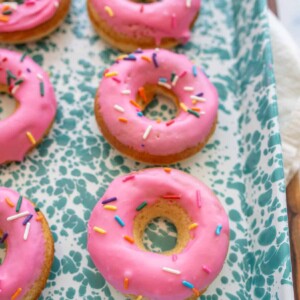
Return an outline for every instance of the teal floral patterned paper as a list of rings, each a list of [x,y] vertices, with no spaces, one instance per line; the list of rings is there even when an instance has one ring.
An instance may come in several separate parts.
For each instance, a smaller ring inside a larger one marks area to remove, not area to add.
[[[251,1],[203,0],[202,11],[193,31],[192,40],[183,47],[178,47],[176,51],[185,54],[197,64],[202,66],[218,89],[220,97],[219,120],[216,132],[203,151],[190,159],[172,166],[192,174],[211,186],[229,214],[231,230],[229,253],[224,268],[219,276],[201,299],[205,300],[270,299],[292,299],[292,285],[285,192],[273,68],[265,1],[255,0]],[[50,72],[59,102],[56,120],[52,130],[39,147],[22,162],[0,167],[0,184],[17,190],[40,206],[48,218],[55,241],[56,252],[54,262],[47,286],[40,299],[45,300],[55,299],[120,300],[125,298],[105,282],[94,266],[86,249],[87,234],[86,227],[91,211],[109,184],[116,176],[150,166],[139,163],[127,158],[109,146],[97,129],[93,112],[93,101],[98,83],[104,71],[114,60],[119,53],[103,43],[91,28],[87,15],[84,0],[76,0],[68,17],[61,28],[49,37],[36,43],[10,48],[28,52],[37,62]],[[160,236],[166,233],[154,224],[149,229],[149,235]]]

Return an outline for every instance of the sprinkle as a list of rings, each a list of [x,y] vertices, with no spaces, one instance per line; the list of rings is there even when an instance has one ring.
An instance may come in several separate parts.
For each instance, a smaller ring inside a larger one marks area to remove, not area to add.
[[[6,16],[0,15],[0,21],[3,22],[8,22],[10,18],[8,17],[10,16]]]
[[[222,225],[218,225],[216,231],[216,235],[218,235],[218,237],[221,233],[221,231],[223,226]]]
[[[39,73],[36,74],[36,75],[39,80],[43,80],[43,76]]]
[[[147,99],[144,87],[140,87],[138,90],[138,92],[141,98],[146,102],[148,102]]]
[[[194,224],[189,225],[189,230],[190,230],[194,229],[198,227],[198,224],[196,223],[192,223]]]
[[[40,82],[40,94],[43,98],[45,94],[44,82]]]
[[[13,215],[7,218],[7,221],[11,221],[15,220],[19,218],[21,218],[30,214],[28,213],[30,212],[26,211],[15,215]]]
[[[210,274],[211,272],[211,271],[207,266],[203,266],[202,268],[206,273]]]
[[[161,119],[158,118],[156,121],[158,124],[161,123]]]
[[[24,237],[23,237],[25,241],[29,238],[28,237],[30,229],[31,224],[29,221],[26,225],[24,235]]]
[[[20,59],[20,60],[22,63],[25,59],[27,55],[27,54],[26,50],[22,55]]]
[[[128,289],[129,285],[129,279],[125,277],[124,279],[124,283],[123,286],[124,284],[124,289]]]
[[[121,94],[126,95],[127,95],[131,94],[131,90],[123,90],[122,89]]]
[[[155,67],[158,68],[159,66],[157,60],[157,54],[155,51],[152,55],[152,59]]]
[[[143,117],[143,113],[140,111],[138,113],[137,111],[137,115],[140,117]]]
[[[160,77],[158,81],[161,82],[167,83],[168,80],[166,79],[168,78],[162,77],[161,78]]]
[[[123,113],[124,112],[125,112],[124,108],[118,105],[114,105],[114,109],[118,111]]]
[[[176,26],[176,14],[172,14],[171,19],[171,28],[175,28]]]
[[[103,208],[108,210],[115,211],[117,210],[117,207],[116,206],[108,205],[104,205]]]
[[[5,198],[6,203],[11,207],[13,208],[15,206],[14,203],[13,204],[9,198]]]
[[[95,226],[94,225],[93,230],[96,232],[102,234],[106,234],[107,233],[106,230],[103,229],[99,227]]]
[[[133,52],[135,53],[142,54],[143,52],[144,51],[140,48],[138,48],[138,49]]]
[[[193,100],[195,100],[201,102],[206,102],[206,99],[205,98],[193,95],[189,97]]]
[[[120,122],[127,123],[128,121],[126,118],[120,117],[118,119]]]
[[[182,280],[182,283],[184,286],[189,288],[192,289],[194,288],[194,285],[193,284],[189,282],[184,280],[183,282]]]
[[[24,80],[20,78],[21,79],[19,79],[15,82],[15,86],[18,85],[19,85],[24,82]]]
[[[201,116],[195,111],[188,109],[187,112],[197,117],[198,118]]]
[[[181,195],[165,195],[161,197],[164,199],[172,199],[176,200],[177,199],[181,199]]]
[[[147,202],[142,202],[136,209],[136,211],[140,211],[141,210],[145,207],[147,206]]]
[[[124,221],[117,215],[116,214],[115,219],[119,224],[121,227],[124,227],[125,225]]]
[[[123,55],[119,55],[117,58],[117,60],[122,60],[127,57],[127,54],[121,54]]]
[[[198,74],[197,69],[197,68],[194,64],[192,68],[193,76],[196,77],[197,77]]]
[[[135,299],[138,300],[142,300],[144,298],[142,297],[144,296],[140,295]]]
[[[185,86],[184,89],[184,91],[194,91],[194,87],[189,86]]]
[[[188,107],[182,102],[180,102],[180,106],[186,113],[188,111]]]
[[[6,231],[1,238],[0,240],[0,244],[3,244],[7,238],[8,237],[8,233]]]
[[[19,212],[20,210],[20,208],[22,204],[22,196],[19,196],[19,197],[16,208],[16,212]]]
[[[201,109],[197,107],[192,107],[191,110],[199,112],[201,111]]]
[[[118,83],[121,83],[121,80],[115,77],[112,77],[112,81],[113,80]]]
[[[54,2],[54,7],[57,8],[59,7],[59,2],[57,1]]]
[[[6,73],[6,77],[7,85],[10,86],[11,80],[12,79],[16,80],[17,79],[15,75],[13,75],[11,71],[7,70]]]
[[[205,96],[204,95],[203,91],[202,93],[199,93],[195,96],[201,97]]]
[[[162,82],[159,81],[158,84],[159,85],[164,87],[168,89],[171,89],[172,87],[170,84]]]
[[[36,206],[34,209],[37,213],[38,212],[40,211],[40,208]]]
[[[144,56],[141,56],[142,59],[150,63],[151,61],[152,60],[148,57],[143,55]]]
[[[142,109],[139,104],[135,101],[134,100],[130,100],[130,103],[137,108],[141,110],[142,110]]]
[[[25,226],[31,219],[33,216],[32,214],[31,214],[27,216],[24,220],[22,224]]]
[[[194,293],[198,298],[200,295],[200,291],[195,288],[192,289]]]
[[[135,178],[135,175],[129,175],[131,176],[127,176],[127,177],[123,179],[123,182],[126,182]]]
[[[196,201],[198,208],[201,208],[202,205],[201,201],[202,203],[201,198],[201,194],[200,190],[197,190],[196,193]]]
[[[18,288],[16,292],[11,296],[11,300],[15,300],[21,293],[22,292],[22,288]]]
[[[126,235],[122,237],[128,242],[132,244],[134,244],[134,242],[133,238],[130,237]]]
[[[107,78],[111,77],[118,76],[118,72],[107,72],[107,74],[106,72],[104,76]]]
[[[123,59],[123,60],[134,61],[136,61],[137,60],[135,56],[132,54],[130,54]]]
[[[145,141],[148,137],[152,129],[152,125],[149,125],[146,130],[143,136],[143,138]]]
[[[166,173],[170,173],[172,169],[170,168],[165,167],[164,170]]]
[[[140,13],[143,13],[144,11],[144,5],[141,5],[140,9]]]
[[[179,76],[181,78],[183,78],[187,73],[187,71],[183,71]]]
[[[19,89],[19,85],[16,85],[12,88],[11,93],[13,96],[17,91]]]
[[[186,7],[190,8],[191,6],[191,0],[186,0]]]
[[[176,86],[177,82],[179,78],[179,76],[177,75],[175,75],[172,81],[172,86]]]
[[[171,120],[167,122],[166,125],[167,126],[168,126],[172,125],[175,121],[176,120]]]
[[[114,15],[114,13],[112,9],[110,8],[112,7],[106,6],[105,5],[104,9],[110,17],[113,17]]]
[[[162,269],[167,272],[177,275],[180,275],[182,273],[178,270],[172,269],[173,268],[163,267]]]
[[[2,15],[11,15],[12,14],[12,10],[4,10],[2,13]]]
[[[36,141],[34,137],[31,132],[27,131],[26,134],[28,138],[33,145],[36,145]]]
[[[42,215],[38,215],[38,218],[37,216],[35,220],[37,221],[41,221],[43,218],[43,216]]]
[[[107,199],[102,201],[102,204],[106,204],[117,200],[117,197],[111,197],[113,198],[109,198]]]

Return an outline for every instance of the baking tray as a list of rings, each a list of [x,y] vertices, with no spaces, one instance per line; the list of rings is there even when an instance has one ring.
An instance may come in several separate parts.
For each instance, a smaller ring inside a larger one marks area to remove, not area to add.
[[[183,47],[178,47],[176,51],[185,54],[198,65],[202,66],[218,89],[220,97],[218,124],[216,132],[202,152],[187,160],[172,166],[194,175],[211,187],[224,205],[229,215],[231,229],[229,253],[223,270],[201,299],[293,299],[284,177],[282,166],[282,154],[277,116],[277,106],[272,57],[265,1],[237,1],[222,0],[214,1],[204,0],[200,16],[193,31],[192,40]],[[126,299],[107,284],[95,268],[86,249],[87,224],[91,211],[109,184],[116,176],[149,166],[125,157],[109,146],[97,129],[93,111],[93,102],[97,86],[103,72],[120,54],[103,43],[93,31],[87,16],[84,0],[75,0],[72,5],[72,10],[63,25],[51,36],[36,43],[9,48],[27,52],[50,73],[59,102],[57,116],[53,128],[42,144],[21,163],[14,163],[0,168],[0,184],[15,189],[39,205],[46,214],[54,236],[56,249],[54,262],[47,286],[40,299]]]

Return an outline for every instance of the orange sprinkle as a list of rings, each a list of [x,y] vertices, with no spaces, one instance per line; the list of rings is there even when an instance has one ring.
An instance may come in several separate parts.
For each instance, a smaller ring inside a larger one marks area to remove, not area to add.
[[[20,294],[22,292],[22,288],[18,288],[16,292],[15,292],[11,298],[11,300],[15,300]]]
[[[31,132],[27,131],[26,134],[28,138],[33,145],[36,145],[36,141],[34,137]]]
[[[142,110],[140,106],[136,101],[132,100],[130,100],[130,103],[137,108],[141,110]]]
[[[191,108],[193,111],[197,111],[197,112],[201,111],[201,109],[197,107],[193,107]]]
[[[118,75],[118,72],[106,72],[104,76],[107,77],[113,77]]]
[[[157,119],[156,121],[158,124],[161,123],[161,119]]]
[[[196,288],[195,288],[192,289],[194,293],[198,298],[200,295],[199,289],[198,291]]]
[[[4,12],[11,9],[11,6],[7,5],[5,5],[4,7],[3,5],[2,11]]]
[[[120,117],[118,119],[120,122],[127,123],[128,121],[126,118]]]
[[[110,8],[112,7],[106,6],[105,5],[104,9],[110,17],[113,17],[114,15],[114,13],[112,9]]]
[[[11,201],[9,198],[5,198],[6,203],[11,207],[14,207],[15,206]]]
[[[129,279],[128,278],[124,278],[124,289],[128,289],[129,283]]]
[[[133,244],[134,242],[133,238],[129,237],[130,236],[125,235],[123,238],[130,243]]]
[[[7,16],[0,15],[0,21],[3,22],[8,22],[9,21],[9,17]]]
[[[147,99],[145,92],[145,91],[144,87],[142,87],[138,89],[139,94],[143,100],[147,103],[148,102]]]
[[[44,218],[43,217],[42,215],[38,213],[38,216],[36,217],[36,221],[40,221]]]
[[[164,168],[164,170],[166,173],[170,173],[171,172],[171,168]]]
[[[194,229],[198,227],[198,224],[196,223],[192,223],[194,224],[189,225],[189,230],[190,230]]]
[[[194,105],[197,104],[197,100],[192,100],[192,104]]]
[[[151,62],[151,59],[149,57],[145,56],[141,56],[142,59],[148,62]]]

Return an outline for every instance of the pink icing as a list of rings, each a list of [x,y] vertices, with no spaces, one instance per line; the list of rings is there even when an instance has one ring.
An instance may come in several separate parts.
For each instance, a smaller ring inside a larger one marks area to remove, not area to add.
[[[21,299],[28,292],[32,285],[39,277],[41,273],[45,259],[44,257],[45,249],[45,242],[43,234],[42,223],[35,220],[37,214],[32,203],[24,197],[23,198],[19,213],[27,211],[34,216],[30,221],[30,229],[28,237],[26,241],[24,239],[25,226],[22,224],[26,217],[27,216],[11,221],[7,221],[7,218],[17,214],[16,209],[16,205],[20,196],[17,192],[7,188],[1,187],[0,190],[0,212],[1,216],[0,221],[0,228],[3,234],[8,232],[8,236],[6,240],[7,246],[6,256],[3,263],[0,266],[0,299],[5,300],[10,300],[12,296],[17,290],[18,288],[22,288],[22,291],[18,299]],[[10,207],[5,200],[7,197],[15,206],[15,207]]]
[[[4,49],[0,49],[0,84],[7,85],[7,71],[10,71],[17,79],[11,79],[10,88],[12,93],[19,105],[18,109],[12,115],[5,119],[0,121],[0,164],[9,161],[22,161],[24,156],[33,144],[27,136],[27,132],[30,132],[36,141],[39,141],[43,136],[53,120],[55,115],[57,106],[54,91],[46,72],[30,58],[26,56],[22,63],[21,60],[22,54]],[[18,89],[15,84],[19,78],[23,80]],[[42,97],[40,85],[42,82],[44,86],[44,95]]]
[[[4,22],[0,21],[0,32],[10,32],[21,31],[34,28],[52,18],[57,10],[57,8],[62,0],[25,0],[23,4],[16,5],[11,3],[4,3],[0,4],[0,11],[2,11],[2,7],[9,4],[12,8],[13,13],[9,17],[8,22]]]
[[[92,212],[88,225],[88,250],[94,263],[106,280],[122,293],[140,295],[152,300],[181,300],[190,296],[194,293],[182,284],[183,280],[190,282],[199,290],[205,289],[215,278],[221,270],[227,253],[229,242],[229,221],[224,209],[210,189],[195,178],[185,173],[174,169],[168,174],[160,168],[142,170],[136,173],[134,179],[123,182],[128,175],[117,178],[111,184]],[[133,236],[133,220],[138,213],[136,209],[144,200],[150,205],[166,194],[182,195],[178,203],[186,210],[193,222],[198,223],[198,227],[193,230],[194,238],[189,241],[187,247],[175,257],[140,250],[135,244],[130,244],[123,239],[124,235]],[[102,201],[112,197],[118,197],[113,204],[118,207],[116,212],[104,209]],[[180,275],[169,274],[162,270],[163,266],[181,271]],[[93,230],[95,225],[106,230],[107,234],[99,234]],[[121,227],[114,218],[116,214],[125,222],[125,226]],[[129,278],[129,288],[124,290],[123,281],[125,277]],[[197,202],[197,190],[201,195],[201,208]],[[223,226],[218,236],[216,230],[219,225]]]
[[[162,38],[174,38],[182,42],[187,42],[190,37],[189,27],[196,16],[200,8],[201,0],[191,0],[189,8],[186,0],[165,0],[149,4],[137,3],[127,0],[91,0],[92,5],[102,19],[104,19],[115,31],[120,32],[128,36],[136,38],[147,36],[155,38],[158,46]],[[113,12],[114,15],[111,17],[104,8],[109,7]]]
[[[159,50],[156,55],[156,60],[159,67],[155,67],[153,62],[148,62],[142,58],[143,55],[152,59],[153,50],[147,50],[140,54],[134,53],[136,61],[124,60],[120,61],[112,66],[108,72],[117,72],[117,76],[113,77],[104,77],[99,85],[98,101],[101,107],[100,111],[103,119],[112,135],[114,135],[121,143],[131,147],[137,151],[143,152],[144,151],[153,155],[167,155],[181,152],[204,141],[207,136],[210,132],[217,116],[218,102],[218,95],[216,89],[201,70],[197,67],[197,77],[193,75],[193,65],[184,55],[180,55],[166,50]],[[138,89],[147,83],[156,84],[161,77],[167,78],[169,85],[172,71],[178,75],[183,75],[172,88],[173,92],[178,96],[180,102],[183,102],[188,108],[197,107],[201,109],[201,113],[205,113],[198,118],[191,114],[180,109],[174,123],[168,126],[166,122],[158,123],[145,117],[138,117],[136,108],[130,102],[131,99],[135,99]],[[198,102],[194,105],[191,96],[202,93],[207,102]],[[145,132],[150,124],[152,129],[147,138],[143,138]],[[115,105],[119,105],[124,109],[124,113],[120,112],[115,109]],[[119,117],[127,118],[128,122],[124,123],[119,121]],[[185,91],[184,87],[192,87],[195,91]],[[126,95],[122,94],[122,90],[130,90],[130,94]]]

